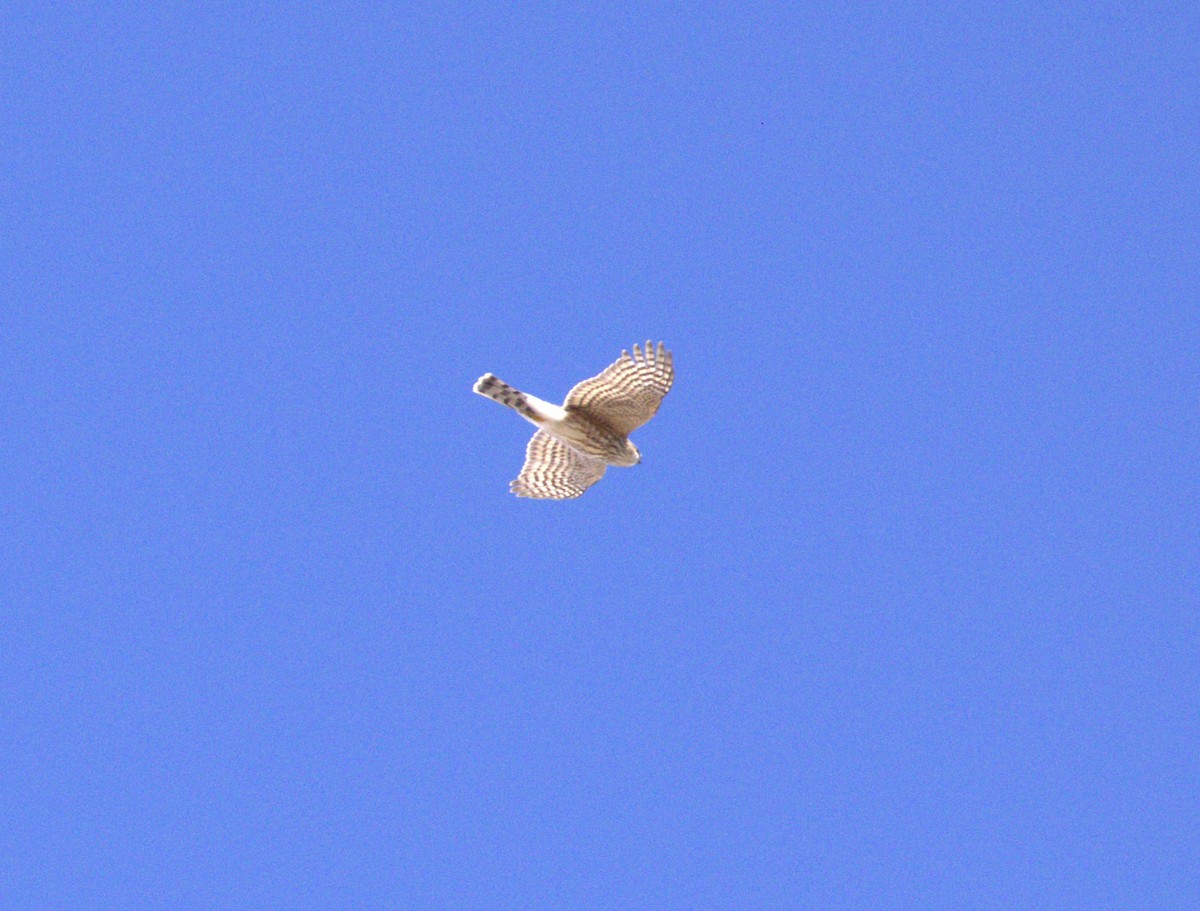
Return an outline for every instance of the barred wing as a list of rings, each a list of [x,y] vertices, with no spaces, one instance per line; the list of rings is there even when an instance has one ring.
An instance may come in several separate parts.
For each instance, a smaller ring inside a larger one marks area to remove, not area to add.
[[[607,466],[603,461],[585,456],[546,432],[539,429],[534,435],[527,446],[526,461],[518,477],[510,485],[511,492],[521,497],[549,499],[565,499],[577,497],[604,475]]]
[[[674,377],[672,354],[660,342],[655,350],[647,340],[644,351],[635,343],[632,357],[625,350],[617,361],[600,374],[576,385],[569,393],[564,404],[568,411],[577,410],[626,436],[652,418],[672,385]]]

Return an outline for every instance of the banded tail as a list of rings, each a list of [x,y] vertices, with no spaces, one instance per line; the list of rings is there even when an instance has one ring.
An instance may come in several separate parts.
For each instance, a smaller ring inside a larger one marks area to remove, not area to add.
[[[548,404],[525,394],[502,381],[492,374],[486,373],[474,384],[473,391],[491,399],[516,411],[528,420],[536,424],[542,424],[549,416],[537,410],[536,405],[544,405]]]

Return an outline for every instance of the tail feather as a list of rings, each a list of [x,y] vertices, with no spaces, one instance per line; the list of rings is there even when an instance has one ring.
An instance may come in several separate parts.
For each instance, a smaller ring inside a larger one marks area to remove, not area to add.
[[[486,373],[474,384],[473,391],[513,409],[526,418],[536,423],[540,423],[545,420],[545,416],[538,413],[530,404],[525,394],[502,381],[492,374]]]

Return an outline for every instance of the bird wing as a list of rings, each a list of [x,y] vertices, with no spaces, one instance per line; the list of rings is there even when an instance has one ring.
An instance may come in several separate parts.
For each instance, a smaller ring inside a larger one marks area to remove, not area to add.
[[[623,350],[621,357],[601,373],[576,385],[568,394],[564,406],[568,411],[577,410],[607,425],[622,435],[627,435],[650,420],[655,415],[663,399],[672,386],[674,377],[673,357],[660,341],[656,351],[647,340],[644,351],[635,343],[632,356]]]
[[[521,497],[548,499],[565,499],[578,497],[604,475],[607,463],[584,455],[543,430],[538,430],[528,443],[525,463],[519,475],[510,485],[511,492]]]

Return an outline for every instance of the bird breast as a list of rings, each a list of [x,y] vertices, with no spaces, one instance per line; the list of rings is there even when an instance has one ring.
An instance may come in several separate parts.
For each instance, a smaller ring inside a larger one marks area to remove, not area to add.
[[[627,438],[578,414],[568,414],[565,420],[546,423],[543,428],[577,450],[587,455],[617,466],[628,467],[637,463],[637,455],[628,444]]]

